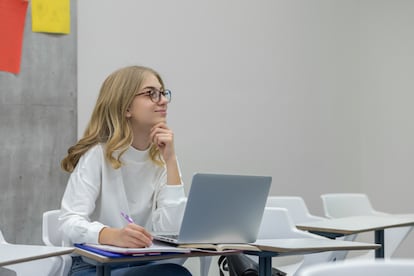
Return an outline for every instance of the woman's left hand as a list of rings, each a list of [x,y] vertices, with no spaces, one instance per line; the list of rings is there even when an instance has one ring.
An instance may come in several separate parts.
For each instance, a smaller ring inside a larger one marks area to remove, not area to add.
[[[153,126],[151,130],[151,135],[150,133],[151,140],[158,148],[165,162],[167,162],[170,160],[175,159],[174,139],[174,135],[172,130],[169,129],[165,122],[160,122]]]

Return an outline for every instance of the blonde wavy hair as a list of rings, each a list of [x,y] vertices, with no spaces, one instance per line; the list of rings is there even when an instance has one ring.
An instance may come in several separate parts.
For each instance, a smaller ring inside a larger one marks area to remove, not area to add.
[[[73,171],[82,155],[95,145],[99,143],[105,144],[105,157],[114,169],[120,168],[122,163],[119,159],[132,143],[133,137],[129,121],[125,115],[136,94],[142,87],[143,80],[150,74],[156,76],[163,88],[164,84],[160,76],[157,72],[150,68],[139,66],[130,66],[118,70],[109,75],[103,83],[94,109],[87,127],[82,138],[74,145],[69,148],[67,156],[61,161],[61,166],[64,171],[69,172]],[[161,166],[164,164],[159,151],[154,145],[151,145],[149,153],[152,161],[156,164]],[[118,154],[115,155],[116,150]]]

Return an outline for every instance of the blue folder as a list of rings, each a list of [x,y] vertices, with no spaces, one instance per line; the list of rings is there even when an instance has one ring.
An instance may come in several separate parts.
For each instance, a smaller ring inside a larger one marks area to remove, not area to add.
[[[113,258],[120,258],[124,257],[129,256],[124,254],[111,252],[103,250],[88,246],[84,244],[74,244],[74,246],[91,252],[96,253],[103,256]]]
[[[117,258],[134,257],[138,257],[146,255],[150,256],[151,255],[167,255],[176,254],[180,254],[182,253],[171,252],[156,253],[140,254],[142,253],[136,254],[125,254],[107,251],[103,250],[93,247],[83,244],[74,244],[74,246],[91,252],[96,253],[103,256],[111,258]]]

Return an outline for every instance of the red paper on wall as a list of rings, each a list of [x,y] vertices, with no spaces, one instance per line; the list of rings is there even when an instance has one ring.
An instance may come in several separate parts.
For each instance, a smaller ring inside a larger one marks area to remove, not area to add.
[[[20,70],[20,66],[24,27],[28,2],[21,0],[0,0],[0,70],[17,74]]]

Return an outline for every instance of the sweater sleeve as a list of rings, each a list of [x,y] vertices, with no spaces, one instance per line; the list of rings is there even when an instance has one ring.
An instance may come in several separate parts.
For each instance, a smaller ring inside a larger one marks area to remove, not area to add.
[[[153,203],[153,219],[152,223],[153,227],[153,231],[158,232],[178,232],[182,221],[183,216],[186,203],[186,199],[185,195],[184,186],[182,183],[179,185],[169,185],[165,182],[167,181],[166,169],[160,178],[159,188],[155,195],[155,199]],[[179,172],[181,178],[181,172],[179,167]]]
[[[156,207],[153,214],[153,227],[155,232],[178,232],[182,220],[186,202],[184,191],[184,187],[181,183],[181,185],[166,185],[159,191]]]
[[[75,169],[70,176],[66,189],[61,202],[61,213],[60,218],[61,224],[61,230],[66,240],[70,243],[98,243],[99,233],[104,226],[103,224],[97,221],[91,221],[91,215],[95,208],[95,202],[100,193],[101,177],[101,154],[99,154],[100,147],[96,147],[81,157]]]

